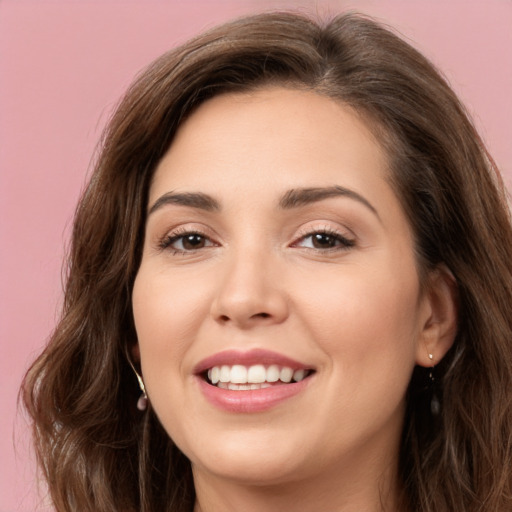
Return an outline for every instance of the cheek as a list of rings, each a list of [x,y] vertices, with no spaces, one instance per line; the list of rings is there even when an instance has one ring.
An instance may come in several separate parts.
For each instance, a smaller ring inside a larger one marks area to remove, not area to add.
[[[186,416],[190,405],[184,387],[190,367],[189,355],[192,342],[196,337],[201,325],[201,319],[204,315],[204,290],[187,280],[184,282],[175,275],[171,277],[158,270],[155,271],[149,265],[141,267],[135,281],[132,296],[133,312],[140,353],[143,379],[153,408],[163,426],[172,438],[180,440],[186,439],[186,429],[180,420]]]
[[[354,377],[385,376],[397,372],[404,367],[407,375],[414,365],[419,329],[418,303],[419,287],[415,271],[407,271],[407,267],[399,269],[389,265],[377,271],[361,267],[338,273],[330,272],[330,278],[322,280],[318,274],[317,279],[306,282],[302,293],[305,307],[303,316],[313,337],[329,357],[334,367]]]
[[[173,344],[178,343],[189,332],[197,328],[197,316],[202,308],[201,298],[204,291],[193,282],[180,280],[178,275],[171,276],[160,272],[154,272],[141,268],[136,278],[132,296],[133,312],[138,336],[141,343],[155,343],[161,339],[167,339],[167,346],[169,341],[173,339]]]
[[[190,344],[201,325],[201,318],[204,318],[205,311],[204,290],[189,281],[183,282],[176,276],[170,276],[141,267],[135,281],[132,297],[133,311],[142,364],[148,381],[148,387],[151,388],[151,382],[155,380],[155,375],[166,374],[166,378],[171,378],[170,374],[164,370],[171,366],[178,367],[178,372],[182,372],[181,366]]]

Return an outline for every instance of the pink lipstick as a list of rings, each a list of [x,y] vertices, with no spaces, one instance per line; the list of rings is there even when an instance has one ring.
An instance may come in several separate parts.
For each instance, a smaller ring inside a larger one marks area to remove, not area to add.
[[[194,369],[202,392],[209,402],[217,407],[230,412],[246,413],[263,411],[269,409],[301,392],[309,385],[310,377],[315,372],[313,368],[295,360],[277,353],[260,349],[245,352],[229,350],[218,353],[201,361]]]

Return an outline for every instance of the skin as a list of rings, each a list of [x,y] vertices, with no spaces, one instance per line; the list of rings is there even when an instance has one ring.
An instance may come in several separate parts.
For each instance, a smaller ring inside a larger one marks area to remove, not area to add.
[[[441,269],[429,276],[429,287],[420,287],[410,225],[388,180],[387,157],[362,120],[346,106],[312,92],[268,87],[250,94],[224,95],[207,101],[182,125],[169,150],[158,166],[150,190],[143,257],[133,290],[133,307],[142,371],[151,404],[170,437],[191,460],[197,494],[196,511],[321,510],[353,512],[397,510],[397,459],[404,416],[404,396],[414,365],[432,366],[427,354],[433,353],[437,362],[448,349],[453,339],[455,320],[454,293],[449,273]],[[251,414],[235,413],[217,408],[204,398],[193,370],[199,361],[226,349],[248,350],[256,348],[271,350],[305,363],[316,370],[305,390],[269,410]],[[289,189],[341,186],[359,195],[340,195],[285,209],[278,204]],[[178,204],[154,204],[169,193],[206,193],[220,204],[216,211]],[[197,246],[183,245],[183,234],[200,233]],[[312,233],[330,233],[315,246]]]

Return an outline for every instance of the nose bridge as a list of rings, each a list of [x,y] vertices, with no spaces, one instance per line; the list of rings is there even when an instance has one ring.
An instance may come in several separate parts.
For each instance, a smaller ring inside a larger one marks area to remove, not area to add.
[[[228,251],[223,270],[219,278],[219,283],[212,310],[213,315],[217,321],[232,323],[240,327],[245,328],[258,323],[278,323],[283,321],[289,312],[285,292],[278,277],[280,264],[278,255],[264,244],[248,241]]]

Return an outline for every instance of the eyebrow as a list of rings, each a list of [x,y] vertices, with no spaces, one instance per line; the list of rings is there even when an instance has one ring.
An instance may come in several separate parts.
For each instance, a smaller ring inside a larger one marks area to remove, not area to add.
[[[177,205],[190,207],[210,211],[216,211],[220,210],[220,206],[219,202],[209,195],[201,193],[180,193],[168,192],[160,197],[151,207],[149,210],[148,215],[150,215],[159,209],[166,205]]]
[[[286,192],[279,201],[279,208],[287,210],[297,208],[327,199],[333,197],[347,197],[355,200],[364,205],[380,219],[380,217],[376,209],[366,198],[354,191],[340,186],[332,186],[330,187],[323,187],[292,189]],[[150,208],[148,214],[149,215],[160,209],[166,205],[177,205],[200,209],[211,212],[221,210],[221,205],[216,199],[209,195],[198,192],[186,192],[182,193],[168,192],[160,197]]]
[[[329,187],[309,188],[294,189],[287,191],[281,199],[278,205],[283,209],[293,209],[330,198],[339,196],[346,197],[353,199],[364,205],[380,219],[380,217],[376,209],[368,200],[358,193],[350,189],[339,186],[333,186]]]

